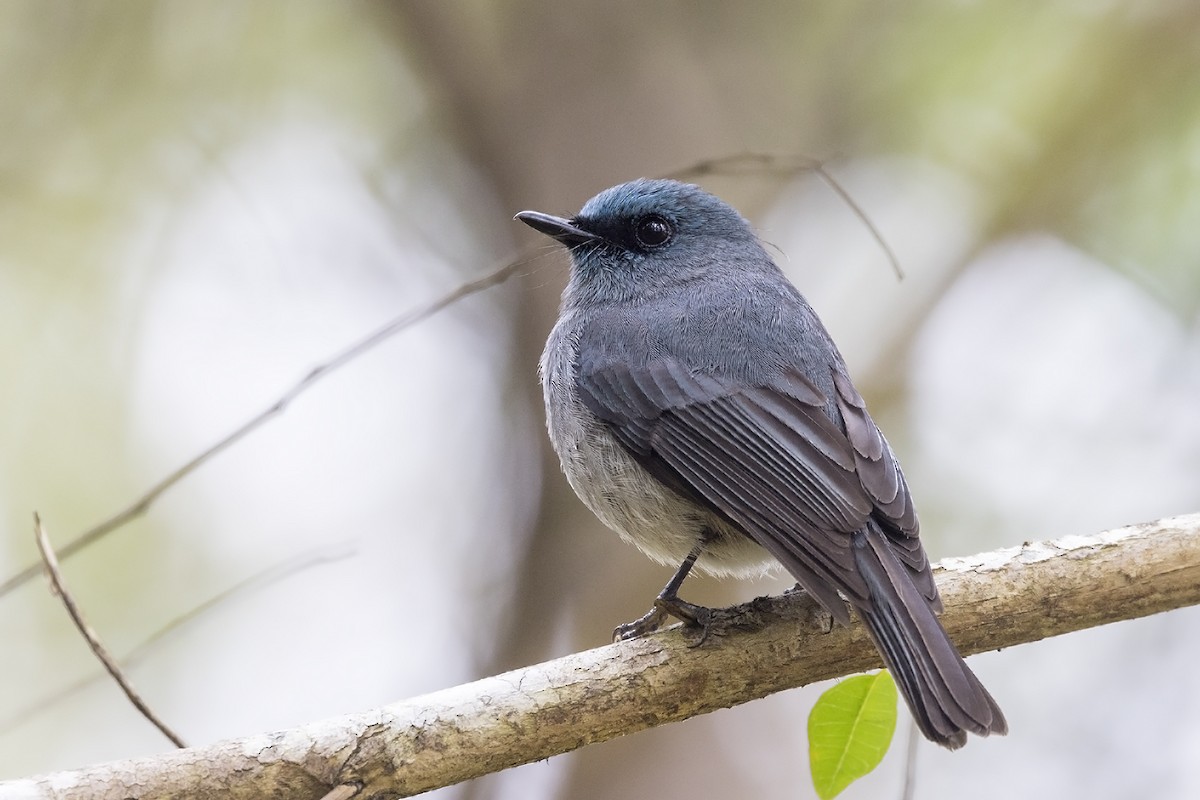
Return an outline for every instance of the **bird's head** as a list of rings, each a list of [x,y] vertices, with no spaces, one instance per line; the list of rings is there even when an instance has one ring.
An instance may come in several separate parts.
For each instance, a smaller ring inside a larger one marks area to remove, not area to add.
[[[607,189],[589,200],[577,215],[568,219],[532,211],[522,211],[515,218],[568,247],[572,261],[571,291],[602,299],[625,299],[671,289],[712,274],[716,270],[738,269],[742,264],[769,262],[749,224],[729,205],[695,185],[669,180],[640,179]]]

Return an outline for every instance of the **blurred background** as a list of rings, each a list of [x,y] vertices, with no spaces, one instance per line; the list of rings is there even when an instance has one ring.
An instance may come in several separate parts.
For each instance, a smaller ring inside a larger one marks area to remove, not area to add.
[[[30,515],[36,508],[60,547],[276,399],[296,379],[378,325],[498,266],[524,247],[519,276],[397,336],[303,394],[285,413],[164,495],[145,515],[62,564],[77,599],[151,705],[192,745],[365,709],[607,642],[612,626],[640,615],[669,575],[601,529],[571,493],[546,445],[535,366],[566,277],[564,257],[510,217],[521,208],[568,214],[607,185],[748,152],[820,157],[888,240],[909,276],[900,283],[862,223],[818,177],[770,163],[691,174],[752,220],[826,321],[906,470],[935,559],[1200,510],[1200,6],[1178,2],[549,2],[539,1],[6,3],[0,5],[0,409],[0,581],[37,562]],[[1013,734],[950,754],[922,742],[915,757],[918,797],[1198,797],[1200,612],[1189,609],[972,658],[972,664],[1006,710]],[[445,789],[444,798],[809,798],[804,721],[818,685]],[[0,777],[16,777],[169,748],[108,680],[40,578],[0,597]],[[903,716],[891,754],[847,798],[898,797],[908,728]],[[686,598],[723,605],[785,588],[784,579],[737,583],[692,579]]]

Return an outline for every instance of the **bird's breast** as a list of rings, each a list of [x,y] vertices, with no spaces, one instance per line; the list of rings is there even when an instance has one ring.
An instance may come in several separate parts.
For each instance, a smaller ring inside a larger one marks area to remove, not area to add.
[[[716,535],[697,565],[711,574],[744,576],[761,573],[772,561],[758,545],[717,516],[666,487],[638,463],[613,436],[608,427],[583,404],[577,388],[576,377],[582,328],[571,313],[565,311],[549,337],[540,365],[549,436],[568,482],[587,507],[606,525],[658,563],[677,567],[703,537]]]

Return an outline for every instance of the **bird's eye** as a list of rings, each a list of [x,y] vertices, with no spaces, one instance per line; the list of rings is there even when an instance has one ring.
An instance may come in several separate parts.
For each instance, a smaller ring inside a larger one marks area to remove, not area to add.
[[[672,225],[663,217],[656,215],[649,215],[642,218],[636,223],[635,232],[636,239],[641,246],[647,248],[655,248],[664,245],[671,239],[674,232]]]

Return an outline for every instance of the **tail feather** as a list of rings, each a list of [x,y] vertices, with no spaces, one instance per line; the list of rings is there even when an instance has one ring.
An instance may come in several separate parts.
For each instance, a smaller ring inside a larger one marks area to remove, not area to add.
[[[868,586],[871,606],[857,609],[893,676],[922,733],[930,740],[952,750],[965,744],[967,731],[982,736],[1007,733],[1007,723],[998,705],[961,657],[940,624],[928,599],[921,594],[881,530],[869,527],[853,536],[855,561]]]

